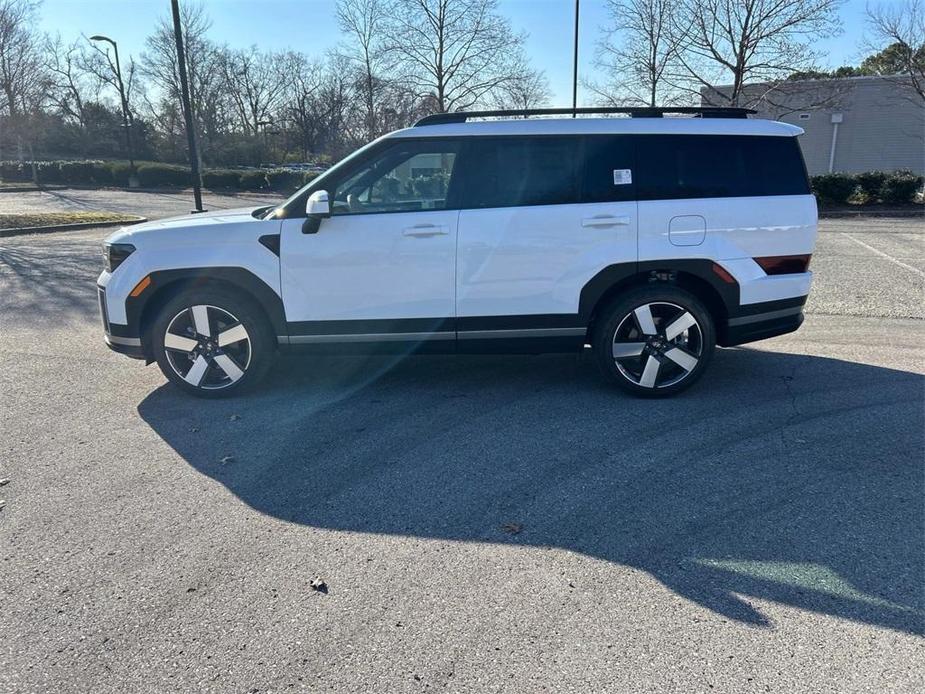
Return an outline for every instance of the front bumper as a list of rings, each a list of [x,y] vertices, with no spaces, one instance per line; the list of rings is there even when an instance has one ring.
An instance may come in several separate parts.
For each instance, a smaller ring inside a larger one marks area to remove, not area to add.
[[[125,338],[105,333],[104,339],[108,347],[115,352],[128,356],[135,359],[148,360],[144,352],[140,338]]]
[[[118,353],[137,359],[147,360],[140,337],[129,334],[128,326],[110,323],[108,313],[105,287],[98,285],[98,301],[104,333],[104,339],[108,347]]]

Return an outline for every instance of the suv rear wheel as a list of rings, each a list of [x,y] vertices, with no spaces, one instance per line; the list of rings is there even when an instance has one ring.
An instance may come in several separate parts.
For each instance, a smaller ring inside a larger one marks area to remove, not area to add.
[[[152,343],[157,363],[167,378],[186,392],[201,397],[224,397],[248,388],[262,378],[271,364],[275,346],[272,339],[272,333],[259,306],[247,297],[212,289],[182,291],[162,308],[152,328]]]
[[[630,393],[650,397],[661,397],[675,394],[690,386],[702,375],[712,356],[715,345],[715,329],[711,315],[694,295],[678,287],[653,285],[633,290],[617,299],[607,307],[598,320],[593,345],[596,361],[607,379]]]

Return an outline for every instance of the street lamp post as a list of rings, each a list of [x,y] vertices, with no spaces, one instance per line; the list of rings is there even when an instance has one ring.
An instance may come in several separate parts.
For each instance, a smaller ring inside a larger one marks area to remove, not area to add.
[[[203,212],[201,193],[201,178],[199,168],[199,163],[189,89],[180,13],[178,0],[171,0],[172,15],[177,56],[177,63],[180,86],[180,94],[184,115],[188,144],[194,196],[195,212]]]
[[[122,111],[123,125],[125,132],[127,153],[130,167],[129,178],[129,186],[134,188],[137,184],[134,161],[129,111],[128,104],[122,77],[117,43],[111,38],[101,35],[95,35],[90,37],[90,41],[101,41],[110,43],[114,49],[115,59],[115,70]]]
[[[573,119],[577,114],[578,67],[579,26],[579,8],[580,0],[575,0],[574,40],[573,69]]]

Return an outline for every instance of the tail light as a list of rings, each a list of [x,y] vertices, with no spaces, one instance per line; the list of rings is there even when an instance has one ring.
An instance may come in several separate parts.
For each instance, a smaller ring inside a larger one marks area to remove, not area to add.
[[[774,275],[804,273],[808,270],[811,258],[811,254],[804,255],[776,256],[754,258],[753,260],[762,268],[767,275]]]

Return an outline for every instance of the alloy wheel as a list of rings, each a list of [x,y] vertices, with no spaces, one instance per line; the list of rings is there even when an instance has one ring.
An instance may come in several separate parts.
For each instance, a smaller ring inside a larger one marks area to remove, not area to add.
[[[216,390],[228,387],[240,380],[250,364],[252,352],[250,337],[244,325],[233,315],[224,309],[211,305],[196,305],[184,309],[175,315],[168,325],[164,337],[164,348],[167,361],[176,374],[192,386],[208,390]]]
[[[615,365],[624,378],[639,387],[651,389],[665,388],[676,384],[687,378],[695,369],[700,361],[704,346],[703,332],[697,320],[690,311],[676,304],[667,302],[649,302],[637,307],[623,318],[618,325],[613,337],[612,354]]]

